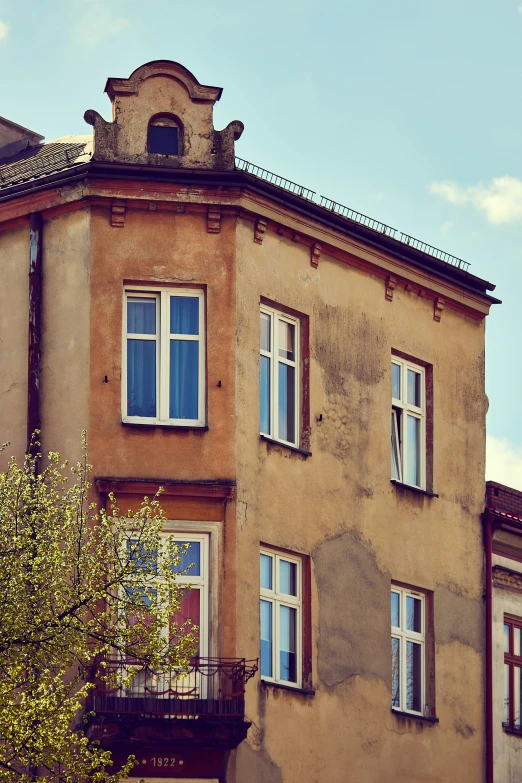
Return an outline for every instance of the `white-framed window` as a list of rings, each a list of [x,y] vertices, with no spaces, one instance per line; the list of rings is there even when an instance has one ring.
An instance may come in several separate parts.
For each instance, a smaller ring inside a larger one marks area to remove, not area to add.
[[[391,479],[422,489],[426,489],[426,397],[425,368],[394,356],[391,363],[392,377],[391,442]]]
[[[176,581],[184,589],[178,609],[175,615],[171,617],[170,625],[176,624],[180,629],[186,621],[190,621],[190,626],[198,626],[198,648],[196,652],[196,657],[207,657],[209,645],[209,534],[176,533],[176,534],[162,534],[162,539],[171,538],[180,548],[180,563],[172,566],[177,574]],[[138,539],[133,539],[131,535],[127,541],[128,554],[139,563],[140,559],[140,547]],[[170,628],[164,628],[165,639],[170,638]],[[154,564],[147,563],[147,569],[154,569],[153,573],[157,572]],[[148,604],[150,600],[144,597]]]
[[[205,346],[204,291],[187,288],[134,288],[129,286],[124,289],[122,372],[122,419],[128,423],[199,426],[205,425]]]
[[[392,585],[391,592],[391,647],[392,669],[392,707],[398,710],[420,714],[424,714],[426,687],[425,638],[426,620],[425,616],[426,598],[422,593]]]
[[[300,366],[299,346],[300,342],[300,325],[299,320],[266,305],[262,304],[260,310],[260,433],[286,444],[295,446],[299,446]]]
[[[301,688],[302,670],[302,562],[300,558],[263,548],[260,553],[260,667],[262,679]]]

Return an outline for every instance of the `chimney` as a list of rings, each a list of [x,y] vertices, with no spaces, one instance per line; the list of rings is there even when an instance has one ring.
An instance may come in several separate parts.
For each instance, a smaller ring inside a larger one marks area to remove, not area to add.
[[[38,145],[43,141],[44,137],[37,133],[21,126],[0,116],[0,161],[13,156],[19,152]]]

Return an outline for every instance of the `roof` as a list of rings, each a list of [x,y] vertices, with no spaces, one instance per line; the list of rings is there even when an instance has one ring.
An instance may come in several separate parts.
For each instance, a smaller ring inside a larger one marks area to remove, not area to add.
[[[33,180],[88,162],[92,156],[92,136],[75,136],[71,135],[58,138],[29,148],[3,161],[0,167],[0,194],[2,189]]]
[[[467,271],[468,263],[459,259],[339,204],[322,197],[315,199],[315,193],[292,182],[236,157],[234,171],[212,171],[204,169],[187,169],[101,162],[93,159],[93,139],[91,135],[79,136],[64,136],[21,152],[0,163],[0,201],[24,193],[26,186],[43,188],[61,172],[67,172],[67,176],[73,176],[76,167],[82,174],[106,172],[113,177],[136,176],[140,178],[156,177],[175,182],[223,182],[232,186],[247,184],[287,203],[373,245],[377,246],[447,279],[457,280],[460,285],[485,297],[493,304],[500,301],[486,292],[496,289],[493,284],[474,275]]]

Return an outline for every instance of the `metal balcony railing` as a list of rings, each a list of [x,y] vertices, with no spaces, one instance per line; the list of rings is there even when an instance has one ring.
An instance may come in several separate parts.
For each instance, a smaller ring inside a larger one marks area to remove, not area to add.
[[[165,673],[135,667],[123,659],[110,660],[107,666],[108,680],[118,684],[113,687],[100,682],[93,693],[92,709],[97,714],[116,714],[123,716],[176,718],[243,719],[245,684],[258,670],[258,661],[241,658],[194,658],[187,668]],[[133,675],[128,685],[121,684],[129,673]]]

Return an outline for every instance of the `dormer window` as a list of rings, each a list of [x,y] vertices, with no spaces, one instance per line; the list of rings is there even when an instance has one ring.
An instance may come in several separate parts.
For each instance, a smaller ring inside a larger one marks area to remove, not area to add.
[[[148,131],[148,152],[152,154],[167,155],[178,155],[182,154],[182,132],[180,123],[172,117],[155,117],[150,121]]]

